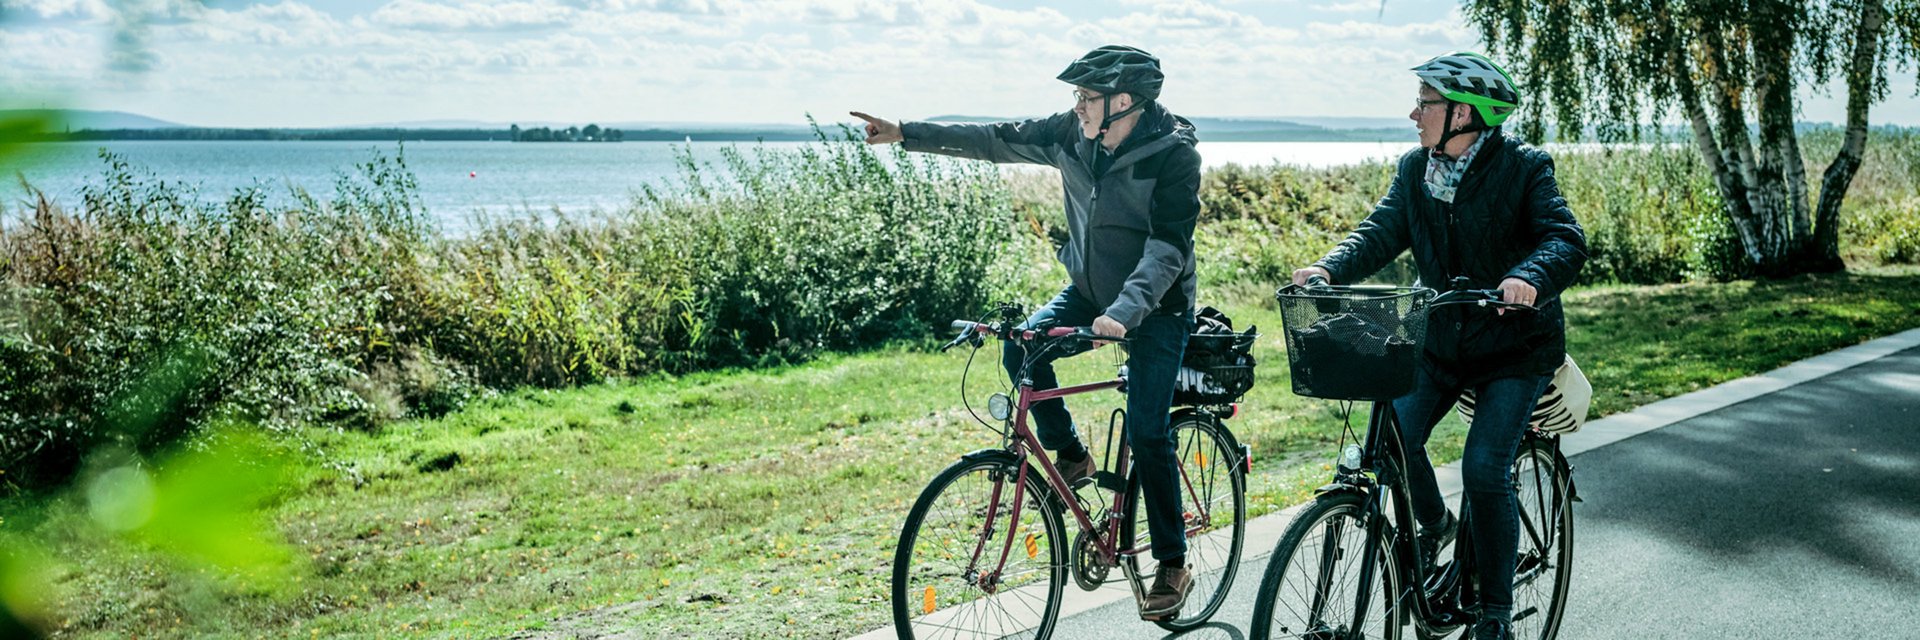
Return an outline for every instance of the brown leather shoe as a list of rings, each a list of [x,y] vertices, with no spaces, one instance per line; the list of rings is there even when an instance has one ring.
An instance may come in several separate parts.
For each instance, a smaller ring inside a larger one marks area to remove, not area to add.
[[[1093,476],[1095,469],[1095,463],[1090,455],[1077,462],[1061,460],[1056,466],[1063,479],[1070,487],[1078,488]]]
[[[1188,567],[1163,564],[1157,569],[1155,581],[1141,605],[1140,616],[1145,620],[1160,620],[1175,617],[1184,603],[1193,583],[1191,572]]]

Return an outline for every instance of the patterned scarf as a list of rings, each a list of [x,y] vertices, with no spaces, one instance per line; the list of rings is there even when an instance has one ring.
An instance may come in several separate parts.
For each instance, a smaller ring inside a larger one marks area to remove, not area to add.
[[[1458,159],[1449,159],[1437,152],[1430,152],[1428,165],[1425,175],[1425,187],[1431,197],[1449,203],[1453,203],[1457,194],[1458,184],[1485,141],[1490,137],[1483,131]]]

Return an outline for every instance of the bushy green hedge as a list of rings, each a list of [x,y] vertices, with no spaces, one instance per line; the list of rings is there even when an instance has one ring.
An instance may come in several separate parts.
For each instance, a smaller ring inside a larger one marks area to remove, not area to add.
[[[293,206],[273,207],[258,187],[212,202],[187,188],[154,180],[110,155],[105,176],[72,211],[48,202],[0,219],[0,472],[0,488],[60,476],[101,445],[152,451],[223,417],[256,421],[277,429],[313,423],[362,428],[403,416],[442,414],[486,389],[580,384],[621,376],[783,362],[926,336],[996,300],[1038,303],[1064,283],[1049,246],[1063,240],[1057,175],[1022,171],[1005,178],[996,168],[866,147],[847,131],[799,150],[736,149],[713,167],[684,156],[678,180],[649,189],[621,210],[573,216],[535,212],[473,220],[463,235],[449,235],[423,209],[402,158],[378,157],[339,178],[331,201],[296,191]],[[1594,151],[1556,150],[1559,181],[1587,233],[1592,254],[1584,281],[1641,283],[1742,276],[1746,271],[1711,184],[1690,146],[1650,145]],[[1368,213],[1393,176],[1391,164],[1372,163],[1331,169],[1228,166],[1205,173],[1197,242],[1203,298],[1221,286],[1276,286],[1331,247]],[[1877,130],[1846,205],[1843,245],[1855,262],[1920,261],[1920,134]],[[1814,178],[1838,146],[1837,131],[1805,136]],[[1403,283],[1414,277],[1404,258],[1376,278]]]
[[[182,186],[156,181],[111,155],[105,177],[72,212],[48,202],[0,222],[0,465],[5,481],[28,485],[66,474],[90,450],[113,444],[145,451],[173,443],[211,421],[231,417],[282,428],[311,422],[364,427],[405,415],[443,413],[484,388],[569,385],[654,372],[760,365],[927,336],[953,318],[971,316],[991,299],[1033,289],[1036,238],[1014,219],[1006,186],[992,167],[911,157],[896,148],[885,158],[847,134],[791,152],[757,148],[727,153],[724,172],[683,157],[679,181],[649,190],[622,210],[578,216],[542,215],[476,219],[467,236],[440,231],[419,204],[412,175],[400,157],[380,157],[341,177],[332,202],[297,191],[294,206],[271,209],[259,188],[213,203]]]
[[[1590,258],[1581,276],[1582,283],[1657,283],[1744,278],[1752,274],[1710,175],[1690,144],[1675,143],[1617,147],[1553,147],[1558,183],[1587,235]],[[1288,279],[1292,270],[1316,260],[1363,220],[1386,190],[1395,169],[1390,162],[1373,162],[1354,166],[1326,168],[1228,166],[1207,171],[1202,184],[1203,222],[1196,235],[1202,288],[1242,283],[1280,283]],[[1920,131],[1880,128],[1870,136],[1865,160],[1848,194],[1842,214],[1842,251],[1855,264],[1920,262]],[[1813,197],[1817,199],[1820,175],[1839,147],[1839,130],[1813,130],[1802,137]],[[1374,277],[1378,281],[1412,282],[1411,264],[1404,257]],[[1038,193],[1045,190],[1029,185],[1018,193]]]

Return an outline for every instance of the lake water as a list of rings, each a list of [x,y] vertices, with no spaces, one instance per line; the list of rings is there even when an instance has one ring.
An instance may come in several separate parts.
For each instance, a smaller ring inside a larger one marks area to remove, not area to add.
[[[696,160],[718,162],[723,147],[753,147],[753,143],[697,142],[693,143],[631,142],[612,144],[517,144],[506,142],[407,142],[404,159],[417,178],[421,197],[430,212],[447,220],[458,220],[476,210],[509,214],[530,209],[577,211],[618,208],[630,201],[643,184],[656,184],[676,174],[675,149],[690,148]],[[0,201],[11,211],[26,197],[17,175],[61,203],[78,203],[82,187],[99,182],[107,164],[97,154],[104,148],[163,180],[197,187],[204,199],[217,202],[238,189],[258,184],[265,186],[271,201],[286,202],[289,185],[298,185],[323,198],[331,196],[336,175],[373,158],[376,152],[392,156],[398,148],[393,143],[322,141],[117,141],[29,144],[26,153],[0,159]],[[1206,164],[1333,166],[1394,157],[1411,147],[1411,143],[1284,142],[1211,142],[1199,146]],[[768,148],[793,148],[807,142],[764,143]]]

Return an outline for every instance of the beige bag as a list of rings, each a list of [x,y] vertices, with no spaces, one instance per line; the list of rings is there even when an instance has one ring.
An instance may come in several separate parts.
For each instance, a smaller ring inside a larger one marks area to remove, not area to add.
[[[1592,395],[1592,386],[1569,354],[1555,373],[1552,380],[1533,411],[1530,426],[1552,434],[1565,434],[1577,431],[1583,426],[1590,408]],[[1471,424],[1475,400],[1473,391],[1469,390],[1459,398],[1457,408],[1463,420]]]

